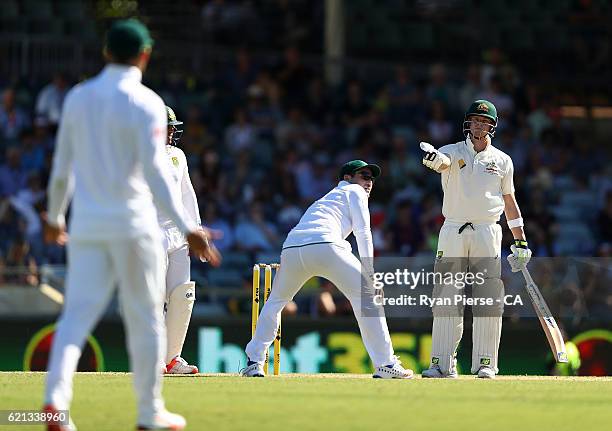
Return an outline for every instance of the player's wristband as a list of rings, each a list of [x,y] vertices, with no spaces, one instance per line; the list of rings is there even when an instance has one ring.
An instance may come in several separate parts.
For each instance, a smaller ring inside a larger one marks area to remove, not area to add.
[[[514,242],[515,247],[518,248],[528,249],[528,244],[526,240],[515,239]]]
[[[507,220],[507,224],[510,229],[524,226],[523,219],[524,218],[515,218],[517,219]]]

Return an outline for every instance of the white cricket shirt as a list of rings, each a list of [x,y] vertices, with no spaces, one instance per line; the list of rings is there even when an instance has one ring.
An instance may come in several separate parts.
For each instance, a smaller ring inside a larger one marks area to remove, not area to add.
[[[295,247],[318,243],[335,243],[350,248],[350,244],[345,240],[352,231],[357,241],[360,258],[373,257],[373,245],[370,227],[370,215],[368,207],[368,194],[360,185],[350,183],[346,181],[340,181],[337,186],[321,198],[313,203],[306,211],[298,223],[289,233],[282,248]]]
[[[170,145],[166,145],[166,160],[171,172],[171,190],[172,194],[179,197],[186,215],[196,224],[200,225],[201,223],[197,199],[194,189],[189,177],[187,161],[184,153],[180,148]],[[174,221],[164,213],[161,210],[158,214],[158,221],[160,225],[165,228],[175,227]]]
[[[484,150],[478,153],[474,149],[472,142],[468,138],[464,141],[440,147],[439,151],[449,156],[451,161],[450,167],[441,172],[441,181],[444,194],[442,213],[447,220],[458,222],[494,223],[498,221],[504,209],[503,195],[514,193],[513,174],[513,164],[511,158],[500,150],[490,145]]]
[[[57,226],[64,224],[64,216],[69,200],[74,193],[69,231],[72,238],[83,239],[114,239],[139,236],[144,233],[159,231],[156,205],[167,214],[184,233],[197,228],[183,213],[179,196],[174,196],[171,192],[169,167],[165,147],[167,136],[167,117],[164,103],[160,97],[141,83],[142,73],[137,67],[112,64],[106,66],[99,75],[73,88],[67,95],[58,132],[48,193],[48,218],[50,223]]]

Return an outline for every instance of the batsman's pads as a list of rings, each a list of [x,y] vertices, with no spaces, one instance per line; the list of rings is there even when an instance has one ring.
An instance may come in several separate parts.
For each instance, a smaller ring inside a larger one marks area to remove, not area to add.
[[[430,144],[425,142],[420,142],[420,148],[426,152],[422,160],[423,165],[437,172],[443,164],[450,165],[450,159],[445,155],[437,150]]]
[[[195,282],[189,282],[175,288],[172,292],[168,301],[166,315],[167,341],[167,349],[166,364],[175,357],[180,355],[182,350],[189,324],[195,300]]]

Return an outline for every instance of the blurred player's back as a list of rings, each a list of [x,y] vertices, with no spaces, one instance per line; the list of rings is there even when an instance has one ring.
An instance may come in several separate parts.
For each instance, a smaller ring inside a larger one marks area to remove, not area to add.
[[[71,226],[71,234],[76,237],[99,238],[113,235],[138,234],[157,227],[155,210],[139,156],[143,152],[139,144],[142,139],[137,135],[147,133],[141,125],[150,124],[145,120],[155,115],[153,108],[163,103],[157,95],[140,83],[141,74],[138,69],[109,65],[97,77],[75,88],[69,95],[66,102],[66,117],[72,121],[60,133],[70,133],[70,149],[73,153],[73,167],[75,178],[74,215]],[[161,127],[159,131],[161,146],[166,132]]]

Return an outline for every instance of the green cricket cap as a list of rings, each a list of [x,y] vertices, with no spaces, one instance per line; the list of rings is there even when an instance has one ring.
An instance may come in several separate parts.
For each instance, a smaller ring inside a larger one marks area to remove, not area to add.
[[[369,168],[372,172],[373,177],[375,178],[379,177],[381,173],[381,169],[378,165],[374,164],[370,164],[364,161],[360,160],[353,160],[344,164],[340,169],[339,178],[343,179],[344,175],[353,175],[357,171],[364,168]]]
[[[117,60],[124,61],[133,58],[145,49],[153,46],[153,41],[146,26],[137,19],[124,19],[115,21],[107,33],[106,40],[106,48]]]

